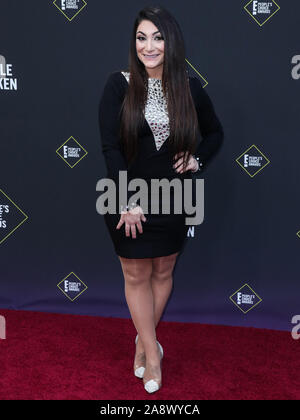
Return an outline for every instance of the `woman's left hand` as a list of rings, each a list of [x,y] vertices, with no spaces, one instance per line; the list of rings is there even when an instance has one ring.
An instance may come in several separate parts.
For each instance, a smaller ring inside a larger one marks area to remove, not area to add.
[[[196,171],[198,167],[198,161],[191,155],[189,155],[189,157],[187,165],[185,171],[183,169],[183,159],[184,155],[188,156],[189,152],[180,152],[174,156],[174,159],[178,161],[173,165],[173,167],[178,173],[182,173],[188,170]]]

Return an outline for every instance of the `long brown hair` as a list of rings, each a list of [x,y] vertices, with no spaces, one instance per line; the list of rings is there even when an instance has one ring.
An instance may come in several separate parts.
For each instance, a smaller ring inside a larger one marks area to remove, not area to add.
[[[130,45],[128,70],[130,74],[130,81],[121,110],[120,132],[121,144],[129,166],[134,161],[137,154],[137,145],[138,131],[144,121],[143,111],[147,100],[148,84],[148,75],[144,65],[138,58],[136,50],[136,29],[142,20],[150,20],[159,30],[164,40],[164,56],[162,80],[162,86],[168,109],[170,135],[168,148],[172,156],[182,151],[186,151],[193,155],[196,149],[197,137],[198,119],[193,100],[190,92],[188,74],[186,67],[184,39],[180,28],[175,18],[162,6],[156,7],[146,7],[139,11],[134,23]],[[187,159],[184,160],[184,169],[187,163]]]

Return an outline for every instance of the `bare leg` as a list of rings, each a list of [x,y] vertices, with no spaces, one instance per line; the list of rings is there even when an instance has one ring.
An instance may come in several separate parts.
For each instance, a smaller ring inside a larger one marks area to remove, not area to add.
[[[137,344],[134,364],[139,363],[139,365],[146,367],[143,380],[144,384],[151,379],[155,379],[159,383],[161,383],[161,369],[160,364],[161,356],[156,341],[156,326],[160,319],[170,294],[172,287],[172,272],[179,252],[169,256],[153,258],[135,259],[127,259],[119,256],[125,280],[125,295],[132,319],[139,336]]]
[[[151,283],[154,302],[154,323],[156,327],[164,310],[172,289],[173,279],[172,275],[177,256],[180,253],[178,252],[171,255],[162,257],[152,258],[152,268]],[[156,380],[158,384],[161,384],[162,377],[160,361],[160,355],[159,360],[145,358],[146,362],[143,380],[144,384],[151,379]],[[140,346],[142,352],[143,350],[143,344],[141,341]]]
[[[151,279],[154,302],[154,308],[155,326],[157,326],[162,315],[167,302],[171,292],[173,284],[173,278],[172,274],[176,261],[179,252],[168,256],[153,258],[153,267]]]
[[[172,275],[173,271],[176,261],[179,252],[167,256],[154,258],[152,260],[152,266],[151,283],[153,296],[154,308],[154,319],[155,329],[159,322],[169,297],[172,290],[173,283],[173,279]],[[144,353],[144,348],[142,339],[138,340],[137,347],[137,353]]]
[[[142,341],[147,359],[155,363],[159,363],[159,354],[156,339],[154,312],[154,307],[153,294],[151,285],[152,263],[152,258],[134,259],[128,259],[119,256],[125,281],[125,293],[126,299],[134,325],[139,335],[138,343]],[[136,353],[139,353],[138,347]]]

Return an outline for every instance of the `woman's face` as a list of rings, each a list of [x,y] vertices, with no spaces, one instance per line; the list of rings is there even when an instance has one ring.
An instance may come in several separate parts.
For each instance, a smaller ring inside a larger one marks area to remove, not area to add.
[[[150,77],[160,76],[162,73],[164,57],[164,41],[158,29],[151,21],[147,20],[143,20],[137,28],[136,35],[136,49],[138,57],[145,67]]]

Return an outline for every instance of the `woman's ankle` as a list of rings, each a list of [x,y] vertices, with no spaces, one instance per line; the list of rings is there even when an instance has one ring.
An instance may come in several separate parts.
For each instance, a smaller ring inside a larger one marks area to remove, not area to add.
[[[156,348],[152,349],[146,349],[149,351],[146,351],[146,357],[149,364],[149,365],[154,366],[155,366],[159,365],[161,358],[160,351],[156,342]]]

